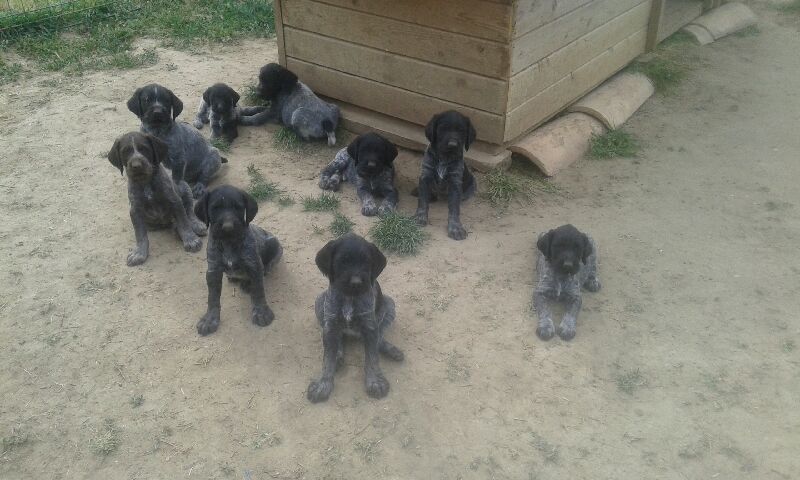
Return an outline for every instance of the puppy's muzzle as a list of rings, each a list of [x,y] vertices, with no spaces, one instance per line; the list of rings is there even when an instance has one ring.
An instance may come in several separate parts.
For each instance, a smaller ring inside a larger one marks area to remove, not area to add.
[[[457,152],[461,150],[461,142],[455,138],[451,139],[450,139],[445,143],[444,148],[447,152],[453,153]]]

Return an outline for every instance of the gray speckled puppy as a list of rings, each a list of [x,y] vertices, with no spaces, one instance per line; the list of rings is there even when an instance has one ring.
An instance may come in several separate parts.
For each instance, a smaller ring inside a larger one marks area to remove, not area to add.
[[[576,321],[582,304],[581,293],[582,288],[596,293],[601,287],[597,274],[597,249],[593,240],[570,224],[564,225],[540,235],[537,242],[537,247],[540,252],[537,262],[538,281],[533,296],[533,304],[539,318],[538,326],[536,332],[541,339],[548,340],[553,337],[555,330],[548,301],[555,300],[565,303],[565,313],[557,332],[563,340],[571,340],[576,335]]]
[[[192,207],[193,200],[188,184],[182,181],[174,182],[162,164],[167,158],[167,145],[156,137],[138,132],[131,132],[117,138],[108,154],[108,159],[113,166],[126,173],[128,178],[128,195],[130,206],[130,215],[136,239],[136,246],[127,256],[127,266],[134,266],[144,263],[149,255],[149,240],[146,231],[174,226],[183,243],[185,251],[197,252],[203,244],[197,235],[206,235],[206,227],[195,217]]]
[[[329,288],[317,297],[315,304],[315,313],[322,329],[323,351],[323,366],[320,378],[311,382],[307,391],[307,398],[314,403],[327,400],[333,390],[335,369],[343,360],[343,336],[348,335],[362,339],[365,347],[365,384],[368,395],[380,399],[388,394],[389,384],[379,367],[379,352],[398,362],[404,358],[403,353],[384,338],[384,332],[395,319],[395,305],[393,300],[382,293],[377,278],[386,266],[386,258],[375,245],[355,234],[350,233],[329,242],[317,253],[315,261],[319,269],[329,280]]]

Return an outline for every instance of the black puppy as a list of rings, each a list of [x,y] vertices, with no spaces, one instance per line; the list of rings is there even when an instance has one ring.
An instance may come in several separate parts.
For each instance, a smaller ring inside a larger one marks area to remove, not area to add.
[[[162,163],[167,159],[167,145],[157,138],[138,132],[130,132],[116,139],[107,156],[111,164],[128,175],[128,195],[130,206],[130,216],[133,226],[137,245],[127,256],[127,266],[135,266],[145,262],[149,254],[149,243],[147,231],[174,226],[183,243],[185,251],[196,252],[203,246],[197,235],[206,235],[206,227],[195,217],[192,207],[193,200],[190,188],[184,181],[173,182]]]
[[[533,303],[539,318],[538,326],[536,330],[537,335],[544,340],[550,340],[555,331],[549,306],[548,299],[556,300],[565,303],[565,313],[557,332],[563,340],[571,340],[576,335],[576,321],[582,304],[581,287],[596,293],[601,287],[597,274],[597,246],[591,238],[571,225],[567,224],[540,235],[537,241],[537,248],[541,252],[537,262],[538,282],[533,295]]]
[[[192,186],[193,195],[196,199],[203,193],[211,178],[227,160],[220,156],[219,151],[210,145],[206,139],[192,126],[184,122],[176,122],[175,120],[183,110],[183,102],[170,90],[158,84],[151,84],[136,90],[127,103],[127,108],[141,120],[141,131],[159,138],[168,145],[169,159],[163,163],[171,170],[173,179],[177,183],[184,180]]]
[[[356,184],[357,194],[362,204],[361,213],[366,216],[372,216],[396,210],[398,201],[398,192],[394,185],[395,171],[393,162],[398,154],[397,148],[390,142],[376,133],[367,133],[356,138],[345,148],[339,151],[332,162],[322,170],[319,185],[321,189],[336,191],[342,181],[348,181]],[[380,207],[376,204],[374,196],[383,197]]]
[[[197,129],[201,129],[205,123],[210,123],[212,131],[212,139],[220,137],[230,143],[238,136],[238,125],[249,126],[257,126],[265,123],[267,119],[256,115],[267,110],[267,107],[261,106],[241,107],[237,105],[240,98],[239,94],[231,87],[223,83],[217,83],[210,87],[203,93],[201,102],[195,119],[193,123]]]
[[[206,275],[208,290],[208,307],[207,312],[196,325],[199,335],[207,335],[217,330],[220,320],[220,301],[222,277],[224,272],[230,281],[239,283],[242,289],[250,293],[252,301],[252,320],[256,325],[265,326],[270,325],[275,315],[266,303],[263,278],[282,255],[282,247],[276,238],[261,228],[251,223],[258,210],[258,204],[252,196],[232,186],[223,185],[208,192],[198,200],[195,206],[195,213],[198,218],[210,226],[207,254],[208,269]]]
[[[329,279],[329,288],[317,297],[315,304],[315,312],[322,329],[323,351],[323,365],[320,379],[311,382],[307,391],[307,398],[314,403],[327,400],[333,389],[335,368],[343,362],[343,334],[363,338],[365,348],[365,371],[366,389],[369,396],[379,398],[386,396],[389,390],[389,383],[381,372],[378,356],[379,352],[396,361],[403,360],[403,353],[396,347],[384,339],[384,332],[395,318],[395,305],[393,300],[382,293],[377,278],[386,266],[386,258],[375,245],[355,234],[350,233],[328,243],[316,254],[316,263],[321,272]]]
[[[296,75],[279,64],[271,63],[261,68],[259,75],[259,83],[257,88],[259,95],[270,102],[270,109],[268,113],[262,114],[268,117],[269,121],[278,122],[290,128],[304,140],[327,138],[328,145],[333,146],[336,142],[335,132],[339,119],[339,108],[335,105],[324,101],[317,97],[309,87],[300,81]]]
[[[457,240],[464,240],[468,235],[460,220],[460,203],[470,197],[476,192],[476,180],[464,162],[463,154],[476,139],[476,132],[469,119],[456,111],[447,111],[433,116],[426,126],[425,134],[430,143],[424,154],[418,188],[418,207],[416,213],[417,224],[424,226],[428,223],[429,202],[446,192],[448,200],[448,237]]]

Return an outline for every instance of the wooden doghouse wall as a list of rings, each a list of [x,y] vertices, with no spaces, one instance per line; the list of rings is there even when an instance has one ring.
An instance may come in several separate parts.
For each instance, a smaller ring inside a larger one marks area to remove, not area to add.
[[[471,117],[480,139],[495,144],[503,143],[511,33],[512,3],[481,0],[324,0],[280,0],[278,22],[283,26],[279,43],[286,66],[318,93],[419,125],[425,125],[432,115],[447,109],[457,109]]]
[[[621,69],[645,50],[647,27],[653,0],[520,0],[516,3],[506,123],[504,141],[511,141],[547,120]]]

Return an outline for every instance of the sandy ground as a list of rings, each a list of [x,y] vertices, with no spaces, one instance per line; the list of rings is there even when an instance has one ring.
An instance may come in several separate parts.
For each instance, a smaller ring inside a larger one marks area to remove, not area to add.
[[[186,254],[170,232],[151,233],[151,257],[143,267],[127,268],[124,259],[133,242],[124,179],[104,158],[115,137],[138,126],[124,104],[134,88],[155,80],[170,87],[187,103],[182,119],[191,119],[202,89],[220,79],[240,88],[251,81],[260,65],[276,58],[275,42],[250,42],[201,54],[161,50],[157,66],[134,71],[89,74],[83,77],[37,76],[3,88],[0,98],[0,247],[2,255],[0,407],[0,479],[138,478],[351,479],[371,478],[500,479],[668,479],[733,478],[793,479],[800,473],[800,323],[799,197],[800,154],[800,23],[763,10],[759,36],[727,39],[697,50],[698,70],[673,95],[653,97],[627,126],[645,145],[640,158],[580,162],[554,179],[562,191],[500,216],[486,203],[472,200],[462,211],[471,236],[463,243],[446,239],[444,204],[432,208],[431,240],[417,258],[391,257],[380,284],[398,302],[398,321],[387,336],[407,353],[404,364],[382,363],[392,389],[386,400],[370,400],[363,389],[363,350],[352,345],[330,401],[314,406],[305,399],[306,386],[320,369],[321,340],[312,311],[313,299],[326,285],[312,258],[331,235],[314,233],[314,225],[326,227],[332,217],[264,202],[255,222],[278,235],[285,247],[285,259],[267,281],[267,295],[277,320],[264,329],[248,322],[249,299],[224,284],[222,328],[209,338],[198,337],[194,324],[205,309],[205,253]],[[569,221],[591,233],[600,245],[602,292],[585,296],[576,339],[539,342],[530,306],[536,233]],[[218,182],[246,185],[245,167],[252,162],[297,197],[317,193],[316,174],[336,150],[321,146],[301,155],[273,147],[274,128],[244,129]],[[365,235],[373,220],[361,217],[351,188],[344,193],[342,211],[357,222],[356,231]],[[404,158],[401,210],[414,211],[408,186],[416,173],[418,158]]]

